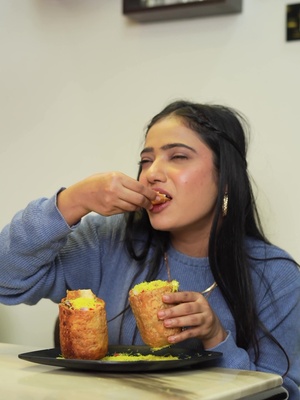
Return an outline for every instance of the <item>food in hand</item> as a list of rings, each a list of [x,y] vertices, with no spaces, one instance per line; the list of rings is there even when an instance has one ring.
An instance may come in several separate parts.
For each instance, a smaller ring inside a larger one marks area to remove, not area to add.
[[[129,291],[129,300],[131,308],[135,317],[138,329],[145,344],[153,348],[161,348],[171,345],[168,341],[169,336],[177,334],[181,332],[181,328],[166,328],[162,320],[159,320],[157,314],[159,310],[171,307],[162,301],[162,295],[178,291],[179,284],[176,280],[168,281],[157,280],[150,282],[144,282],[136,285]]]
[[[162,204],[167,202],[171,200],[171,199],[168,195],[157,192],[157,195],[161,198],[153,200],[152,203],[153,205]]]
[[[67,291],[67,296],[61,300],[59,305],[60,345],[63,358],[76,359],[85,359],[94,360],[103,358],[107,354],[108,348],[108,336],[105,303],[102,299],[96,297],[90,289]]]

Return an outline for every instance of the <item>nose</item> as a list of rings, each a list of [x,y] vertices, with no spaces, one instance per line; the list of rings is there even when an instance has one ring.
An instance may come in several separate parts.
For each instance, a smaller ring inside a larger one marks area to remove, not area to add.
[[[149,183],[162,182],[166,181],[166,173],[164,165],[162,161],[158,160],[154,160],[145,172],[145,174],[146,178]]]

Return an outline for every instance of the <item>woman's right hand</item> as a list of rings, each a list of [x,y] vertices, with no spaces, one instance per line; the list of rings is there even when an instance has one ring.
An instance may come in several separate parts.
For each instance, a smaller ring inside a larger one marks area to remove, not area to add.
[[[68,224],[71,226],[78,222],[84,216],[92,211],[105,216],[123,213],[129,211],[135,211],[141,208],[151,209],[152,205],[151,203],[157,196],[156,192],[148,188],[136,180],[120,172],[109,172],[96,174],[76,183],[59,193],[57,202],[58,208]]]

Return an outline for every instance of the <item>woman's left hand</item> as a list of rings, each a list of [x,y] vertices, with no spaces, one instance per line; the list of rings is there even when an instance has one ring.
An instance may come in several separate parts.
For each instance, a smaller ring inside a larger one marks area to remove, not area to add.
[[[163,296],[163,302],[172,305],[172,307],[161,310],[158,313],[158,318],[163,321],[165,326],[170,328],[181,327],[183,331],[177,335],[171,336],[168,339],[171,344],[174,344],[190,338],[197,338],[201,340],[205,350],[206,349],[213,348],[226,339],[227,334],[219,319],[204,296],[200,293],[196,292],[184,292],[171,293]]]

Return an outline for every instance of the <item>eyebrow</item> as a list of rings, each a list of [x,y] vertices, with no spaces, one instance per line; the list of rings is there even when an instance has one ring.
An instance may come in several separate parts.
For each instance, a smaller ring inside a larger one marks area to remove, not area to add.
[[[182,148],[182,147],[192,151],[195,153],[196,153],[196,150],[193,148],[185,144],[181,143],[171,143],[169,144],[164,145],[159,149],[163,150],[167,150],[175,148]],[[140,155],[147,153],[155,152],[153,147],[146,147],[141,151]]]

